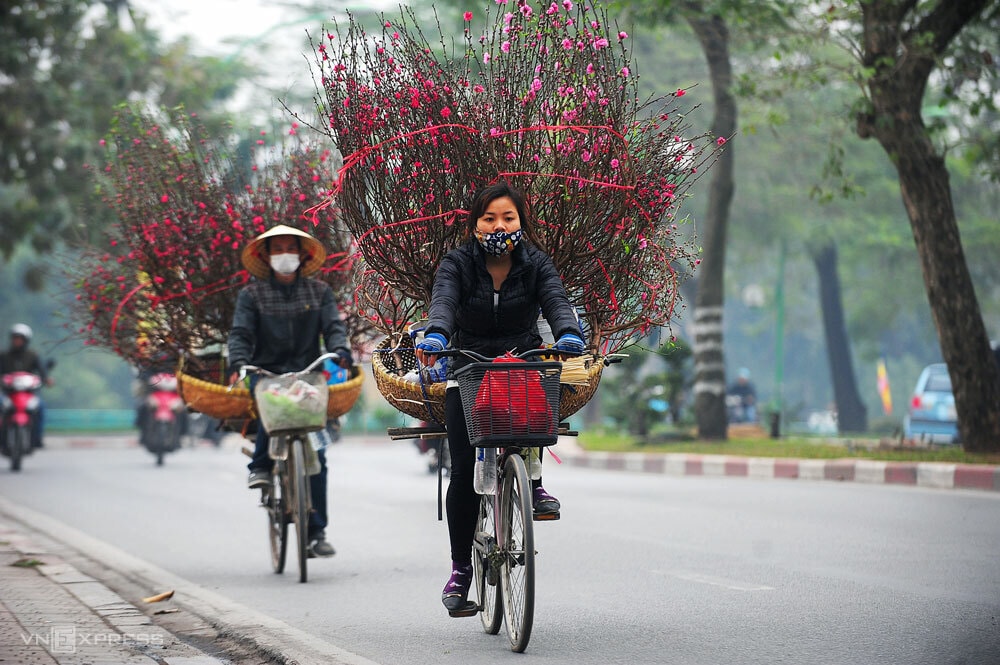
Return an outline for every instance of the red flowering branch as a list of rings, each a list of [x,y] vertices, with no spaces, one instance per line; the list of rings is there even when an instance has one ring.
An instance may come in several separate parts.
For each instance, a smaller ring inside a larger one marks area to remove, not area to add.
[[[693,136],[678,102],[684,90],[640,103],[626,34],[614,28],[606,11],[563,0],[546,4],[500,0],[489,9],[480,29],[467,11],[464,45],[456,53],[439,27],[434,45],[425,36],[411,11],[384,23],[380,34],[369,34],[354,18],[325,32],[316,48],[315,73],[325,132],[345,158],[331,197],[356,238],[368,272],[358,285],[357,298],[383,333],[398,331],[427,307],[437,266],[445,253],[464,240],[464,209],[475,189],[504,178],[527,191],[544,242],[585,322],[591,348],[612,353],[656,325],[668,324],[679,303],[678,284],[699,263],[692,232],[678,233],[678,209],[693,182],[705,171],[724,142],[706,134]]]
[[[177,112],[160,119],[149,112],[126,107],[121,108],[110,136],[101,143],[108,149],[104,166],[93,173],[102,201],[115,213],[117,221],[108,233],[107,248],[83,247],[83,260],[71,269],[78,292],[75,317],[87,343],[107,347],[135,364],[151,357],[187,357],[197,363],[194,353],[225,343],[232,320],[237,291],[251,278],[239,262],[242,250],[253,237],[279,223],[301,228],[318,238],[328,250],[328,258],[319,275],[332,286],[347,315],[349,334],[359,344],[373,332],[366,320],[353,316],[353,237],[329,207],[304,214],[307,209],[329,196],[335,175],[334,154],[298,137],[295,125],[287,138],[274,144],[263,133],[250,143],[230,147],[222,137],[210,137],[196,118]]]

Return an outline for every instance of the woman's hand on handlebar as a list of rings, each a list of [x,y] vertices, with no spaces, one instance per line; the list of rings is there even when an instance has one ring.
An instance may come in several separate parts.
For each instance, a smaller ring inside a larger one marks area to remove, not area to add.
[[[415,353],[419,362],[426,366],[431,366],[435,364],[437,360],[437,353],[442,351],[448,346],[448,341],[444,336],[439,333],[431,333],[426,335],[422,341],[415,346]]]

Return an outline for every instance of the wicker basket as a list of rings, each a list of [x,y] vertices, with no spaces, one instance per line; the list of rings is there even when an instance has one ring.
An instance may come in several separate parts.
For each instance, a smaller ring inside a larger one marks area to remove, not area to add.
[[[587,370],[588,383],[584,384],[561,384],[560,409],[560,420],[564,420],[577,412],[584,407],[594,395],[599,384],[605,364],[601,358],[596,358],[591,361]]]
[[[234,388],[230,391],[227,386],[202,380],[178,371],[178,391],[187,406],[191,409],[220,420],[254,419],[257,417],[249,390],[242,388]],[[345,414],[351,409],[361,394],[364,376],[356,367],[353,376],[345,382],[330,385],[327,412],[328,418],[335,418]]]
[[[403,376],[417,367],[412,341],[408,335],[386,337],[372,353],[372,368],[378,390],[389,403],[398,410],[414,418],[443,425],[445,421],[444,410],[446,382],[420,383],[404,380]],[[564,420],[584,407],[596,392],[605,363],[598,357],[592,361],[587,369],[588,383],[581,385],[561,384],[560,411],[560,420]]]
[[[375,349],[372,354],[372,369],[378,390],[394,408],[414,418],[443,425],[445,421],[444,410],[446,382],[428,383],[420,383],[404,380],[404,375],[418,367],[411,338],[405,335],[387,337]]]

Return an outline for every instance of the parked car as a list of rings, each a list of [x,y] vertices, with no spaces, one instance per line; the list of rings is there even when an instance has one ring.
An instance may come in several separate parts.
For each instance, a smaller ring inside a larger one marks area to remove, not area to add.
[[[904,421],[904,436],[908,439],[930,443],[959,443],[956,411],[950,376],[945,363],[935,363],[924,368],[917,381]]]

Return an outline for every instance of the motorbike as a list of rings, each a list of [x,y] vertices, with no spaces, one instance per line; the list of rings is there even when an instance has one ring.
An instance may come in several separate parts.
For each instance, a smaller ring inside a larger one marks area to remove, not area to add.
[[[0,453],[9,458],[12,472],[20,471],[23,458],[31,453],[34,447],[32,434],[36,425],[40,403],[38,393],[43,385],[42,378],[33,372],[17,371],[3,375],[0,379],[2,390],[2,405],[0,409]]]
[[[151,375],[147,380],[147,392],[145,400],[145,416],[141,419],[140,444],[156,456],[156,465],[161,467],[166,453],[175,451],[180,448],[184,417],[186,416],[185,405],[178,392],[178,383],[175,373],[161,372]]]

